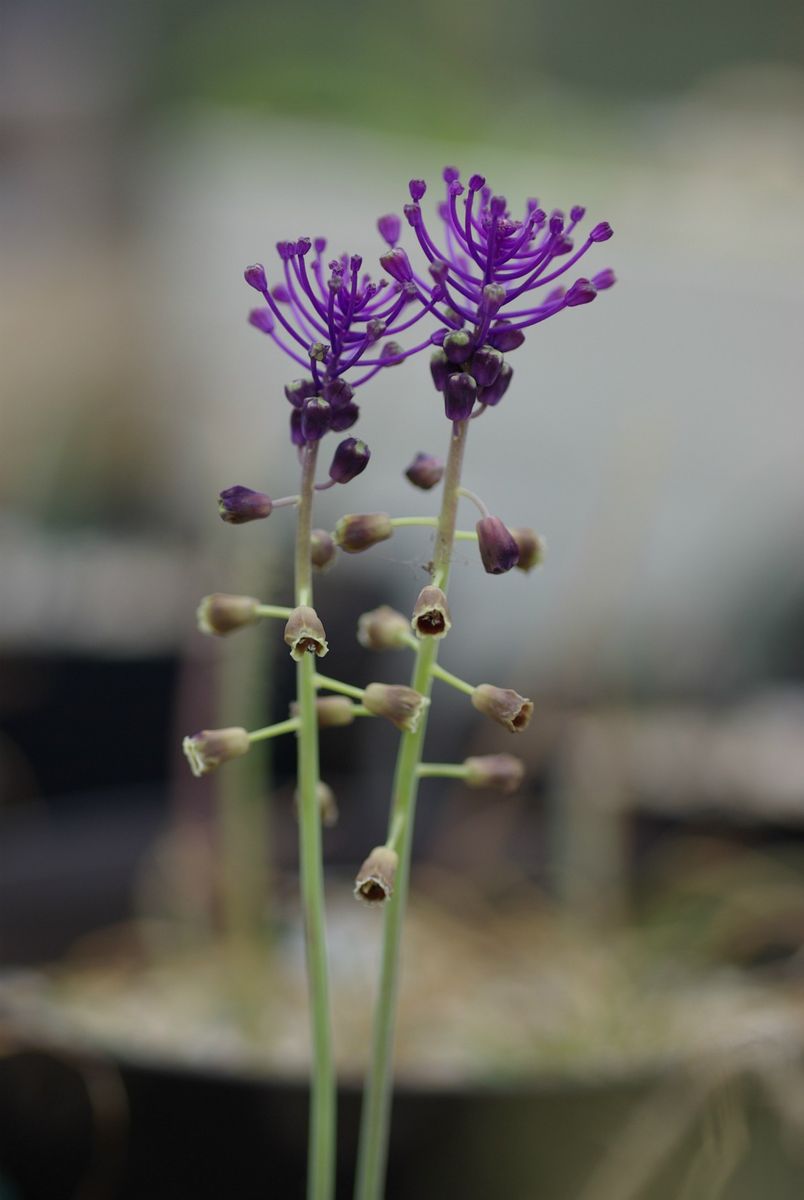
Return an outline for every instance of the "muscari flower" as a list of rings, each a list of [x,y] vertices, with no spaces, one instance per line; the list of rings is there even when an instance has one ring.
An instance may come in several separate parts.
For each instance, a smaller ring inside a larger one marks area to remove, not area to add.
[[[419,203],[426,190],[422,180],[410,181],[411,200],[403,212],[415,235],[434,284],[429,285],[397,244],[402,223],[387,215],[377,224],[391,247],[383,262],[391,262],[395,277],[414,284],[429,295],[432,310],[443,326],[430,340],[437,348],[432,355],[431,369],[436,389],[444,394],[446,416],[451,420],[463,420],[499,403],[509,385],[512,373],[503,356],[523,343],[527,329],[564,310],[585,305],[616,282],[610,267],[589,278],[580,276],[565,287],[562,280],[595,244],[609,240],[613,232],[606,222],[597,223],[576,245],[577,230],[586,212],[581,206],[572,207],[568,217],[556,210],[549,214],[531,199],[521,219],[513,216],[504,197],[493,195],[482,176],[472,175],[465,187],[456,168],[449,167],[443,172],[447,198],[437,208],[442,227],[440,236],[430,233]],[[547,294],[533,295],[545,287]]]

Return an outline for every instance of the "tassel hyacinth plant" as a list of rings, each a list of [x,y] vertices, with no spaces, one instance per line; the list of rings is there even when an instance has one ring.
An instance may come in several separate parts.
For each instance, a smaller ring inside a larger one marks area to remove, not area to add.
[[[562,282],[586,253],[613,235],[608,223],[598,223],[579,240],[583,208],[548,213],[531,199],[518,219],[477,174],[464,185],[456,168],[444,170],[445,195],[437,206],[438,232],[433,234],[422,212],[426,183],[413,179],[403,215],[412,232],[412,258],[399,243],[404,221],[397,215],[382,216],[376,225],[388,248],[379,259],[384,275],[376,284],[362,269],[361,257],[344,255],[326,262],[324,239],[278,243],[281,277],[272,286],[262,265],[248,267],[244,279],[265,301],[248,318],[305,372],[284,388],[290,407],[290,438],[299,455],[299,492],[273,501],[266,493],[237,485],[220,492],[219,515],[233,525],[268,518],[274,509],[289,508],[296,514],[294,594],[287,608],[264,604],[255,598],[219,593],[202,599],[197,615],[201,632],[221,636],[264,619],[284,621],[284,639],[296,664],[296,698],[287,719],[263,729],[228,728],[203,731],[185,739],[184,750],[194,773],[202,776],[262,740],[293,733],[297,740],[300,871],[310,1006],[312,1057],[307,1200],[333,1200],[335,1175],[336,1085],[332,1049],[324,901],[321,825],[332,820],[334,800],[319,776],[318,729],[352,723],[358,717],[387,719],[401,732],[384,844],[371,850],[356,876],[354,895],[367,904],[385,906],[385,920],[371,1051],[361,1121],[355,1200],[379,1200],[384,1193],[392,1084],[392,1062],[402,939],[418,784],[427,777],[461,778],[469,786],[513,792],[523,780],[522,763],[509,754],[472,757],[459,764],[423,761],[428,712],[434,680],[464,692],[475,709],[516,735],[528,727],[533,703],[504,685],[468,682],[438,664],[439,649],[452,630],[447,594],[455,541],[475,541],[485,572],[529,571],[543,559],[543,541],[531,528],[510,528],[461,482],[464,453],[472,422],[500,405],[512,382],[511,353],[523,345],[526,330],[561,312],[588,304],[615,282],[610,268]],[[356,397],[378,374],[411,356],[429,352],[429,374],[448,420],[446,460],[421,451],[404,471],[411,484],[426,491],[441,485],[441,509],[431,517],[395,517],[384,511],[344,515],[331,533],[313,526],[315,494],[348,483],[367,467],[371,455],[366,444],[351,434],[336,445],[325,480],[318,482],[320,444],[327,434],[349,431],[360,417]],[[339,552],[360,553],[412,524],[436,531],[430,582],[412,602],[410,617],[384,605],[359,617],[356,636],[367,649],[409,651],[413,658],[410,687],[373,682],[363,689],[320,673],[316,664],[328,651],[324,622],[314,607],[313,572],[328,567]],[[456,527],[461,500],[480,511],[473,530]]]

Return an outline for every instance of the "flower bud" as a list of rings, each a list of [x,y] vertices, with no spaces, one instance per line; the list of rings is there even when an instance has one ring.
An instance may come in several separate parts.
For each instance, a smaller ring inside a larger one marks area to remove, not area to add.
[[[589,235],[589,239],[594,242],[603,242],[609,240],[613,235],[613,230],[608,222],[600,222],[592,229]]]
[[[520,733],[527,727],[533,713],[533,704],[531,700],[523,697],[513,690],[498,687],[488,684],[482,684],[475,688],[471,696],[471,702],[477,710],[503,726],[511,732]]]
[[[215,593],[202,598],[196,612],[199,631],[209,635],[224,635],[248,625],[256,623],[259,619],[258,611],[259,600],[246,596]]]
[[[367,514],[347,514],[337,522],[334,533],[335,543],[348,553],[360,552],[392,536],[393,528],[389,514],[385,513],[369,513]]]
[[[399,359],[404,353],[403,347],[396,341],[392,340],[385,343],[380,350],[380,359],[385,363],[389,365],[396,365],[393,360]]]
[[[439,349],[433,352],[430,361],[430,369],[432,378],[437,391],[443,391],[449,374],[449,361],[444,351]]]
[[[524,777],[524,763],[514,756],[507,754],[497,754],[484,756],[470,757],[463,762],[467,770],[466,783],[471,788],[487,788],[508,795],[513,794],[520,787]]]
[[[445,593],[438,586],[428,585],[421,590],[414,607],[411,623],[413,629],[419,638],[429,637],[442,638],[448,633],[451,627],[451,621]]]
[[[480,304],[480,309],[483,314],[493,314],[499,309],[506,299],[506,290],[501,284],[488,284],[482,288],[482,298]]]
[[[304,379],[297,379],[284,386],[285,396],[292,405],[297,408],[302,408],[306,400],[311,398],[316,395],[316,387],[312,380]]]
[[[356,877],[354,888],[355,898],[369,904],[381,903],[392,897],[395,876],[398,865],[398,855],[388,847],[382,846],[374,849],[362,865]]]
[[[424,180],[418,180],[414,179],[409,182],[409,189],[411,197],[414,202],[418,202],[424,195],[426,191],[426,184]]]
[[[274,327],[274,317],[271,309],[266,307],[252,309],[249,314],[248,320],[251,325],[261,331],[267,334],[271,333]]]
[[[524,332],[505,323],[499,323],[488,336],[488,342],[495,348],[503,352],[508,352],[516,349],[524,343],[525,339]]]
[[[329,471],[330,478],[339,483],[344,484],[349,482],[360,474],[368,464],[370,457],[370,450],[364,442],[352,437],[344,440],[339,444],[335,452]]]
[[[222,763],[245,754],[250,748],[251,742],[247,731],[239,726],[215,730],[205,730],[184,738],[182,748],[194,776],[200,777],[214,770]]]
[[[373,715],[384,717],[390,721],[400,730],[415,733],[425,709],[429,704],[429,700],[413,689],[403,685],[389,685],[378,683],[371,683],[364,691],[363,704]]]
[[[477,385],[473,377],[469,373],[462,372],[449,376],[444,391],[444,398],[445,414],[450,421],[459,421],[466,420],[471,414],[477,394]]]
[[[379,218],[377,222],[377,227],[380,234],[385,241],[393,248],[399,239],[401,226],[400,218],[394,214],[389,214]]]
[[[445,336],[443,343],[443,351],[450,364],[462,364],[470,357],[472,346],[472,339],[470,334],[465,331],[460,330],[451,332]]]
[[[354,704],[350,699],[344,696],[325,696],[316,699],[315,706],[318,728],[340,727],[351,725],[354,721]],[[294,701],[290,706],[291,716],[299,716],[299,705]]]
[[[403,248],[397,246],[390,250],[380,257],[380,262],[384,269],[398,282],[403,283],[412,279],[412,269],[407,255]]]
[[[597,294],[596,290],[589,280],[584,278],[578,278],[567,291],[565,297],[565,302],[568,307],[572,307],[584,305],[594,300]]]
[[[523,527],[509,530],[517,545],[519,554],[516,565],[518,569],[528,572],[543,562],[546,552],[546,544],[543,538],[531,528]]]
[[[480,388],[491,387],[497,379],[504,362],[502,353],[493,347],[486,345],[476,350],[472,357],[469,370]]]
[[[256,290],[262,292],[267,291],[268,285],[265,270],[262,264],[253,264],[245,269],[244,274],[245,281]]]
[[[359,616],[357,631],[357,639],[360,645],[367,649],[374,650],[398,649],[404,647],[409,634],[409,623],[405,616],[387,605],[383,605]]]
[[[309,359],[322,363],[326,361],[330,351],[330,345],[320,342],[312,342],[308,351]]]
[[[606,268],[601,271],[592,277],[591,281],[596,290],[607,290],[615,284],[616,278],[613,269]]]
[[[220,516],[226,523],[239,524],[268,517],[272,510],[272,501],[266,494],[240,485],[235,485],[222,491],[218,498],[218,507]]]
[[[314,567],[322,571],[328,568],[334,560],[336,555],[336,547],[333,538],[327,531],[320,529],[313,529],[311,533],[311,560]]]
[[[305,653],[313,653],[320,658],[327,654],[328,648],[324,628],[315,610],[309,606],[298,606],[293,612],[287,622],[284,633],[284,640],[290,648],[291,657],[296,661],[301,661]]]
[[[488,516],[477,522],[476,529],[480,554],[486,573],[497,575],[507,572],[517,564],[519,553],[517,542],[499,517]]]
[[[507,391],[514,371],[507,362],[503,362],[499,372],[493,384],[481,390],[479,397],[482,403],[488,406],[496,406]]]
[[[405,476],[415,486],[423,490],[430,490],[440,482],[444,472],[444,464],[442,460],[432,455],[420,451],[405,471]]]
[[[330,405],[321,397],[314,397],[305,402],[301,419],[301,430],[303,438],[307,442],[320,440],[330,429],[332,412]]]
[[[337,824],[339,814],[336,797],[332,789],[324,781],[318,781],[316,785],[316,800],[321,822],[325,827],[330,828]],[[297,788],[293,798],[294,810],[298,819],[300,800],[300,795]]]

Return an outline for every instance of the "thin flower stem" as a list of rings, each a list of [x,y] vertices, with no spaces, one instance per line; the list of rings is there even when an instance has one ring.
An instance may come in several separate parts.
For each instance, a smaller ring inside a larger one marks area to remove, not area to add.
[[[251,742],[263,741],[289,733],[298,731],[300,724],[300,718],[294,717],[282,722],[250,732],[248,736]]]
[[[435,517],[399,517],[397,518],[391,518],[390,523],[393,527],[423,526],[430,527],[438,527],[438,519]]]
[[[479,539],[476,531],[457,530],[454,535],[456,541],[476,541]]]
[[[416,771],[419,778],[446,778],[465,779],[468,774],[468,768],[463,764],[437,763],[421,763]]]
[[[416,731],[402,733],[395,774],[389,840],[400,857],[393,897],[386,904],[380,982],[374,1017],[372,1050],[362,1110],[355,1200],[381,1200],[385,1180],[391,1102],[394,1035],[399,979],[401,938],[408,893],[411,851],[420,760],[427,726],[426,709]],[[469,422],[464,421],[453,424],[444,478],[444,487],[434,554],[433,583],[446,592],[453,546],[460,479]],[[426,638],[417,645],[411,684],[415,690],[429,698],[439,643],[437,638]]]
[[[357,704],[352,707],[352,715],[355,717],[373,717],[377,714],[372,713],[362,705]]]
[[[293,609],[287,607],[261,604],[257,607],[256,612],[259,617],[268,618],[284,619],[286,620],[291,616]]]
[[[448,684],[454,688],[466,694],[471,695],[475,690],[474,686],[448,671],[436,663],[433,663],[432,673],[434,677]]]
[[[482,517],[489,517],[489,509],[478,495],[474,492],[461,486],[458,490],[460,496],[469,500],[477,507],[480,512]]]
[[[314,674],[314,683],[315,687],[334,692],[362,701],[365,690],[318,673]]]
[[[319,778],[315,675],[314,659],[305,653],[297,666],[299,837],[312,1048],[312,1069],[308,1150],[307,1200],[333,1200],[335,1175],[336,1087],[331,1035],[320,814],[317,793]],[[298,606],[312,604],[312,573],[310,544],[317,443],[310,443],[302,455],[301,497],[298,512],[295,560],[295,599]]]

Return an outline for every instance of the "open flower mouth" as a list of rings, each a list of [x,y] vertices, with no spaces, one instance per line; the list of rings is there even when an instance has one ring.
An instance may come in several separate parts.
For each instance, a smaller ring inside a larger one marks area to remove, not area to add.
[[[366,903],[370,904],[381,903],[390,897],[391,893],[378,879],[369,879],[356,887],[355,892],[356,897]]]
[[[417,631],[423,636],[436,636],[442,634],[446,631],[446,625],[443,614],[436,611],[423,614],[417,618],[416,625]]]

